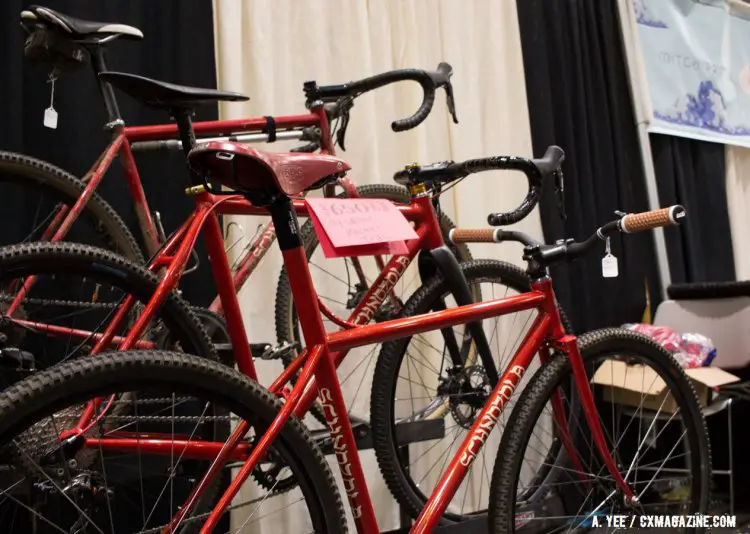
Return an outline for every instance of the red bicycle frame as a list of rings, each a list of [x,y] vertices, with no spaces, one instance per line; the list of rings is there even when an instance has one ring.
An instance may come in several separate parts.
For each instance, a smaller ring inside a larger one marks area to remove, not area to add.
[[[133,154],[133,149],[150,142],[177,139],[179,134],[176,124],[126,127],[116,126],[110,143],[83,179],[86,185],[82,194],[72,207],[59,205],[50,225],[44,232],[40,240],[57,242],[63,240],[96,190],[115,158],[119,155],[124,175],[143,237],[148,255],[153,257],[162,245],[141,181]],[[233,271],[232,282],[236,292],[241,288],[274,243],[276,235],[272,224],[267,224],[249,246],[248,252],[241,257]],[[335,147],[331,141],[327,114],[320,105],[307,114],[274,117],[275,129],[282,130],[316,127],[320,129],[321,154],[335,155]],[[209,136],[236,136],[244,132],[260,132],[268,127],[268,118],[250,118],[245,119],[196,122],[193,126],[196,134],[200,139]],[[28,279],[7,312],[9,316],[15,311],[34,282],[34,277]],[[358,197],[356,187],[350,179],[344,178],[338,182],[350,198]],[[244,135],[247,141],[268,141],[268,134]],[[209,307],[213,312],[222,312],[221,299],[217,296]],[[376,256],[377,266],[382,270],[384,263],[381,257]],[[246,205],[246,200],[239,197],[235,201]],[[332,190],[326,190],[327,195],[332,194]],[[355,268],[359,267],[354,257]]]
[[[327,313],[316,295],[302,245],[282,252],[307,348],[270,386],[271,392],[280,395],[288,382],[301,369],[301,374],[280,412],[254,448],[241,440],[250,427],[244,422],[239,424],[226,443],[168,439],[120,431],[114,437],[88,438],[84,435],[103,399],[91,401],[76,426],[60,435],[63,440],[74,435],[84,436],[84,446],[120,452],[146,452],[158,455],[169,455],[180,449],[180,457],[212,461],[212,468],[196,486],[165,532],[172,532],[190,512],[198,497],[223,465],[229,460],[245,462],[203,527],[202,533],[210,533],[249,474],[262,459],[290,416],[305,414],[317,395],[324,411],[358,532],[373,533],[378,530],[336,370],[350,349],[534,308],[538,313],[529,331],[432,494],[413,528],[413,532],[427,532],[434,529],[537,352],[544,360],[550,348],[566,351],[571,360],[577,388],[598,450],[614,479],[628,497],[633,495],[614,464],[597,417],[593,398],[575,337],[564,333],[549,278],[535,281],[529,293],[412,317],[365,325],[371,319],[371,310],[377,309],[419,250],[436,248],[444,243],[429,195],[416,195],[408,206],[398,206],[403,215],[415,224],[418,239],[408,242],[408,255],[392,257],[364,298],[338,332],[326,333],[321,317]],[[223,302],[231,339],[240,371],[255,379],[256,375],[224,249],[217,214],[268,214],[266,209],[253,206],[237,196],[218,197],[204,191],[196,195],[197,206],[192,216],[171,238],[151,264],[152,269],[166,268],[166,273],[158,289],[120,346],[121,351],[134,346],[168,293],[177,283],[199,233],[203,229],[219,294]],[[98,352],[112,342],[113,333],[129,310],[130,302],[125,302],[93,351]],[[288,208],[300,215],[308,214],[305,200],[292,200]],[[562,435],[569,458],[578,459],[569,436]],[[565,421],[561,402],[553,402],[556,420]]]

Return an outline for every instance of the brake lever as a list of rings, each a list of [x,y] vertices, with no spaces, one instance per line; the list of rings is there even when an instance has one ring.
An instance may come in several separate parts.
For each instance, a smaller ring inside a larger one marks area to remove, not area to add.
[[[446,95],[447,106],[450,113],[455,124],[458,124],[454,95],[452,85],[450,79],[454,71],[448,63],[442,62],[438,66],[436,72],[429,74],[436,88],[444,88]]]
[[[348,127],[350,119],[350,111],[353,106],[353,99],[349,98],[341,102],[340,116],[342,121],[341,125],[336,133],[337,142],[342,151],[345,151],[345,139],[346,131]]]
[[[450,82],[447,82],[444,87],[446,95],[446,100],[448,109],[452,117],[454,124],[458,124],[459,123],[456,112],[455,103],[452,85]]]

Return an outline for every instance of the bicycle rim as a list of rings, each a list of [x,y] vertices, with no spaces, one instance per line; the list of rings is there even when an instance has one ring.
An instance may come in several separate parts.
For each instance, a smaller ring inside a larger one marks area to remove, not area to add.
[[[83,192],[85,184],[74,176],[48,163],[25,155],[0,151],[0,190],[4,199],[17,199],[23,203],[23,216],[14,222],[13,226],[6,229],[4,245],[51,239],[51,235],[45,235],[61,207],[70,208],[76,203]],[[142,253],[130,230],[114,209],[95,192],[85,205],[79,217],[62,240],[99,246],[118,253],[139,264],[145,262]]]
[[[490,520],[496,531],[543,532],[576,532],[599,527],[601,532],[614,530],[604,519],[604,515],[620,514],[634,516],[646,514],[683,515],[707,512],[710,490],[710,451],[707,432],[695,393],[687,377],[668,353],[651,340],[633,332],[617,329],[607,329],[582,336],[578,342],[592,385],[598,418],[610,451],[619,471],[637,497],[637,502],[629,501],[616,486],[592,441],[592,434],[582,414],[574,412],[564,390],[559,387],[573,380],[570,362],[563,354],[554,356],[535,376],[520,398],[507,426],[493,474]],[[559,394],[564,408],[566,425],[574,447],[557,460],[552,469],[559,473],[554,484],[536,481],[528,474],[561,432],[553,433],[548,430],[558,425],[552,414],[552,394]],[[658,398],[605,384],[627,384],[627,372],[647,391],[656,384],[664,384],[664,395]]]

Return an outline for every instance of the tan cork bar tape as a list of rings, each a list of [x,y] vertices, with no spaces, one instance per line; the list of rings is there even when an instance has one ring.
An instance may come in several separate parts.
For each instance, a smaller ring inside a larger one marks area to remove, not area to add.
[[[643,231],[665,226],[669,226],[679,224],[678,218],[684,217],[684,209],[680,206],[673,206],[668,208],[664,208],[647,212],[626,215],[622,218],[621,223],[622,230],[629,233]]]
[[[481,229],[454,229],[450,231],[449,238],[453,243],[472,243],[484,242],[491,243],[496,241],[495,237],[496,235],[497,229],[493,228],[483,228]]]

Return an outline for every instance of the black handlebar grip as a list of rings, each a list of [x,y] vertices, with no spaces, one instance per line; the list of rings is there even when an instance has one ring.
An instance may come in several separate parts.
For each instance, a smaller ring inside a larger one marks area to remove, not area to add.
[[[520,205],[514,211],[507,213],[493,213],[487,216],[488,224],[495,226],[509,225],[520,221],[526,217],[536,206],[541,198],[543,175],[539,167],[535,161],[524,158],[514,157],[504,157],[500,159],[505,169],[512,169],[522,171],[528,180],[528,191],[526,196]]]
[[[525,160],[517,157],[515,168],[524,172],[529,182],[529,189],[527,195],[521,205],[511,213],[493,213],[488,216],[488,224],[495,226],[500,226],[514,224],[527,216],[538,203],[541,197],[543,178],[553,174],[559,170],[565,159],[565,153],[560,147],[553,145],[548,147],[544,156],[540,159]]]
[[[393,121],[391,125],[393,131],[398,132],[411,129],[422,123],[431,112],[435,99],[436,88],[444,87],[448,95],[448,104],[455,123],[457,121],[450,80],[454,70],[450,64],[441,61],[436,71],[430,72],[417,69],[401,69],[375,75],[364,79],[343,84],[324,86],[319,86],[314,81],[306,82],[303,86],[306,98],[310,101],[318,99],[325,101],[346,96],[354,98],[362,94],[399,81],[417,81],[423,89],[423,100],[418,110],[410,117]]]
[[[391,127],[394,132],[399,132],[411,129],[417,126],[423,122],[431,112],[435,99],[435,90],[433,86],[420,82],[424,92],[422,104],[415,114],[408,118],[404,119],[400,119],[392,122]]]
[[[375,75],[356,82],[352,82],[347,84],[352,91],[361,93],[371,91],[387,85],[401,81],[417,81],[424,87],[430,87],[434,84],[428,73],[420,69],[401,69]]]
[[[541,197],[541,187],[532,185],[529,190],[522,204],[516,209],[509,213],[493,213],[488,216],[488,224],[492,226],[502,226],[514,224],[524,219],[538,204]]]

